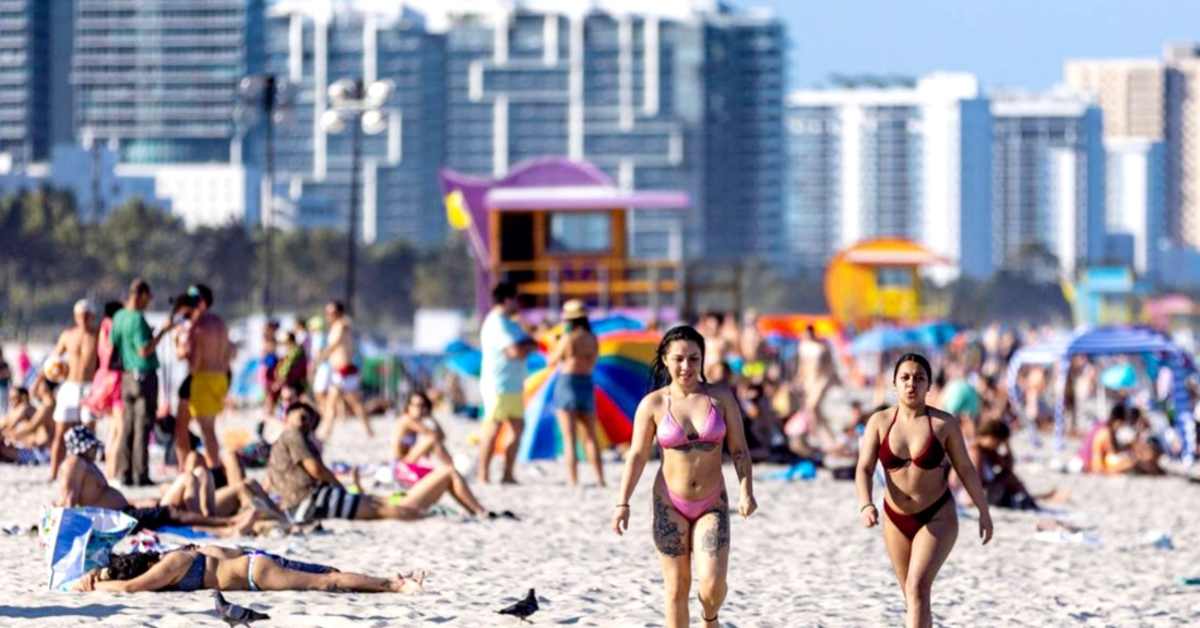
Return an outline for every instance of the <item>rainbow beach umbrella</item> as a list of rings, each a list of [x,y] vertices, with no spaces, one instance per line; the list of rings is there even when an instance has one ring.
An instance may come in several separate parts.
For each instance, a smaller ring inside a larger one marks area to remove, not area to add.
[[[598,331],[599,357],[594,373],[594,386],[600,448],[631,442],[634,412],[649,384],[650,366],[661,334],[631,328],[628,324],[605,325],[605,319],[597,319],[592,327]],[[525,380],[525,427],[519,449],[519,458],[524,461],[556,458],[562,451],[563,444],[554,410],[553,393],[559,374],[556,370],[542,369]]]

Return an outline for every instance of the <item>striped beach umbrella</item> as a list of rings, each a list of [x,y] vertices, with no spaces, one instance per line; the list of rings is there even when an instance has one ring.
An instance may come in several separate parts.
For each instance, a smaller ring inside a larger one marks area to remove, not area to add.
[[[661,334],[631,328],[627,321],[607,327],[603,318],[592,323],[598,332],[599,357],[593,376],[600,446],[604,448],[616,444],[628,443],[632,436],[633,418],[637,407],[648,386],[651,365]],[[555,458],[561,454],[563,445],[554,411],[553,393],[559,374],[556,370],[543,369],[529,376],[525,383],[525,428],[520,445],[520,457],[523,461]]]

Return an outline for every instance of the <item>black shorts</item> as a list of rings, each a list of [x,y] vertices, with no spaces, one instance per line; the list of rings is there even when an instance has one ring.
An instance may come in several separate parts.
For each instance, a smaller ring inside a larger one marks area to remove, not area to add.
[[[137,520],[137,524],[131,532],[136,532],[145,529],[154,530],[167,525],[172,525],[174,522],[167,507],[159,506],[144,508],[138,508],[131,506],[127,506],[122,512]]]
[[[180,400],[186,400],[190,399],[190,392],[192,377],[190,374],[184,378],[178,389],[177,393]]]
[[[289,513],[294,522],[306,522],[314,520],[331,518],[354,519],[361,499],[361,495],[349,493],[343,488],[330,484],[322,484]]]
[[[214,483],[214,489],[218,489],[223,488],[228,485],[228,481],[225,468],[222,466],[211,470]]]

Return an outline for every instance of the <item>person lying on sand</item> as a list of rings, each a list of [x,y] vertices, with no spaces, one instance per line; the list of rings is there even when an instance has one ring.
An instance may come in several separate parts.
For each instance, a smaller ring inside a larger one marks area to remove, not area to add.
[[[295,402],[287,409],[285,430],[273,444],[268,464],[268,478],[271,489],[281,495],[284,509],[289,513],[293,522],[305,522],[316,519],[335,518],[364,520],[375,519],[413,520],[423,517],[428,509],[447,492],[472,515],[495,517],[500,515],[490,512],[479,503],[460,474],[451,466],[444,466],[429,473],[412,486],[404,497],[396,502],[381,497],[348,491],[322,461],[312,444],[313,433],[320,421],[320,416],[312,406],[303,402]],[[515,519],[506,511],[505,515]]]
[[[240,536],[252,532],[257,514],[255,510],[248,510],[236,517],[217,517],[188,512],[179,508],[160,505],[153,501],[146,503],[131,503],[121,492],[109,485],[106,478],[95,464],[95,459],[102,445],[88,429],[82,426],[75,426],[65,435],[67,454],[60,476],[59,495],[54,505],[64,507],[92,506],[121,511],[137,520],[139,529],[154,529],[170,525],[188,526],[220,536]]]
[[[107,567],[90,570],[75,585],[74,590],[84,592],[95,591],[128,592],[159,591],[193,591],[207,589],[222,591],[277,591],[382,592],[409,593],[423,590],[424,573],[401,575],[389,579],[339,571],[331,567],[294,561],[263,552],[235,550],[209,546],[190,549],[181,549],[162,554],[151,552],[112,554]]]

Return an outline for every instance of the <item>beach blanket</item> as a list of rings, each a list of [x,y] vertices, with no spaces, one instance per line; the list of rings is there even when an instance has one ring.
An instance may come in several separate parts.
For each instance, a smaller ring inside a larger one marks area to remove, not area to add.
[[[83,508],[54,508],[46,511],[40,526],[41,539],[47,551],[47,561],[50,572],[48,586],[51,591],[68,591],[81,576],[89,570],[107,565],[111,549],[135,527],[137,520],[118,511],[100,508],[87,507]]]

